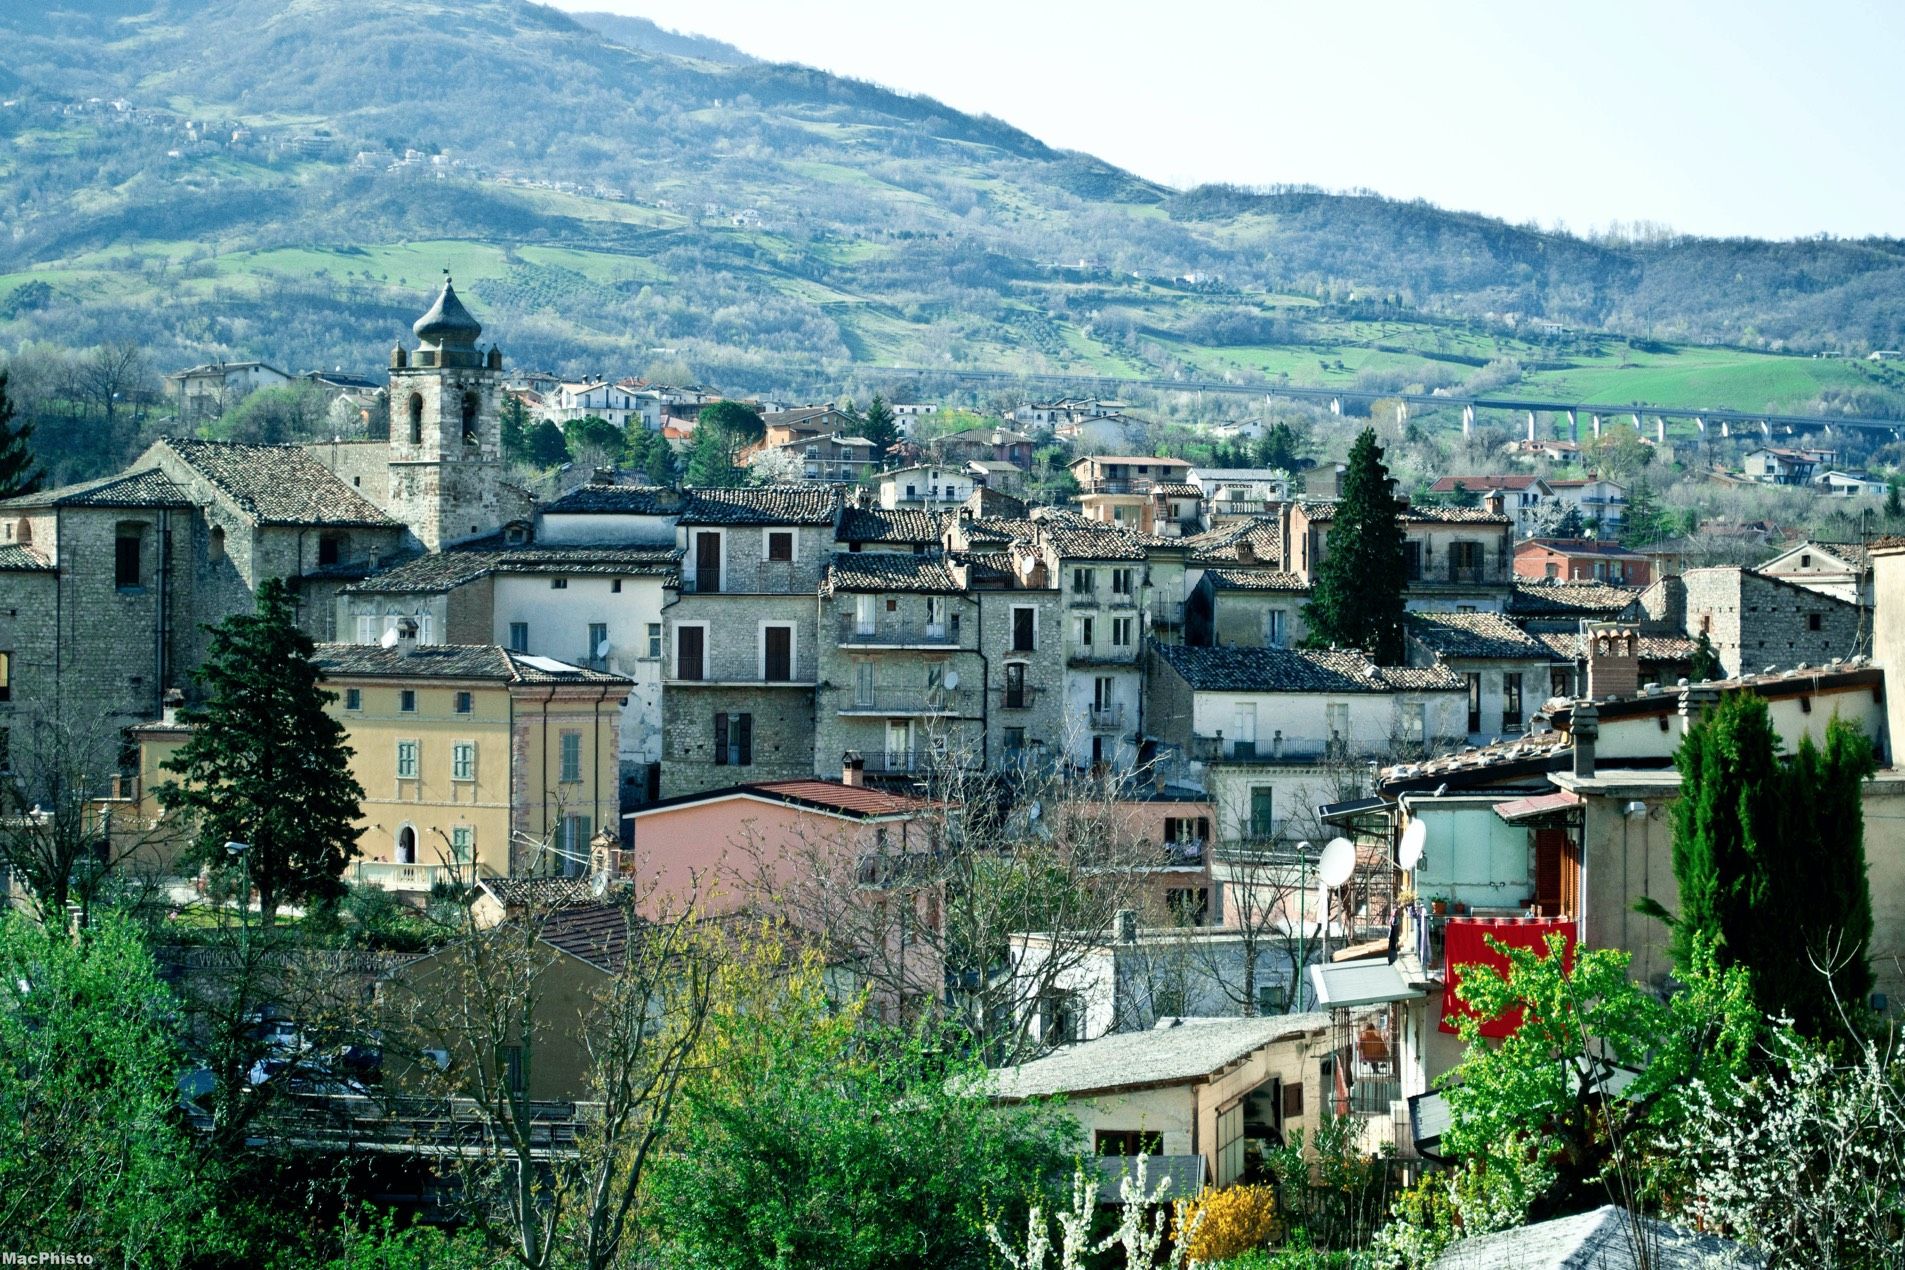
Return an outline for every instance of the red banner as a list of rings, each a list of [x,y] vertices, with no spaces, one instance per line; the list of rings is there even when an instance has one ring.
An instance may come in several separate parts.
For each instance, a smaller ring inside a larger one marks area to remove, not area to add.
[[[1444,926],[1445,972],[1444,1016],[1439,1026],[1442,1031],[1453,1034],[1458,1030],[1450,1020],[1457,1015],[1479,1017],[1459,997],[1460,967],[1484,965],[1506,975],[1508,968],[1507,956],[1487,944],[1488,937],[1510,947],[1545,951],[1548,934],[1557,933],[1564,935],[1563,965],[1571,971],[1577,923],[1570,918],[1449,918]],[[1481,1030],[1485,1037],[1502,1038],[1515,1034],[1522,1022],[1522,1012],[1518,1006],[1496,1019],[1484,1021]]]

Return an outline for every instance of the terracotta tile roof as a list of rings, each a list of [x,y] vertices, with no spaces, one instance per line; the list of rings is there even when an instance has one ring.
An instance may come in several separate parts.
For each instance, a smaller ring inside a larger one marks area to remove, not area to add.
[[[1431,524],[1458,524],[1507,525],[1512,522],[1507,515],[1491,512],[1484,508],[1438,507],[1412,505],[1401,510],[1399,519],[1402,523]],[[1309,520],[1315,523],[1327,523],[1333,520],[1337,503],[1331,502],[1305,502],[1300,504]]]
[[[500,877],[478,878],[477,886],[508,907],[556,908],[597,902],[586,877]]]
[[[1499,614],[1477,612],[1473,613],[1409,613],[1405,620],[1408,634],[1436,654],[1446,657],[1516,660],[1545,659],[1548,655],[1547,647]]]
[[[1107,523],[1091,520],[1073,512],[1056,509],[1040,509],[1043,514],[1035,516],[1035,520],[1061,559],[1100,560],[1142,560],[1146,558],[1144,548],[1135,535]]]
[[[322,643],[317,645],[314,660],[324,677],[427,678],[487,680],[507,684],[583,684],[626,685],[633,682],[621,676],[582,668],[546,658],[513,652],[495,645],[419,645],[408,653],[379,645]]]
[[[1636,658],[1645,661],[1679,662],[1691,660],[1696,644],[1693,639],[1683,636],[1642,635],[1639,639]],[[1539,640],[1553,656],[1563,660],[1580,660],[1587,656],[1580,633],[1576,631],[1536,633],[1533,637]]]
[[[950,563],[964,567],[969,586],[976,588],[990,588],[1010,587],[1015,581],[1014,563],[1009,552],[975,552],[949,552],[948,559]]]
[[[940,520],[934,514],[918,509],[850,508],[843,512],[835,537],[840,542],[867,542],[938,543],[940,535]]]
[[[928,800],[868,786],[850,786],[841,781],[816,778],[805,778],[771,782],[751,783],[664,799],[637,809],[628,815],[638,822],[645,815],[700,803],[752,796],[853,818],[872,818],[923,813],[938,805]]]
[[[1402,784],[1432,785],[1449,777],[1493,772],[1499,769],[1527,768],[1532,771],[1552,770],[1567,763],[1572,753],[1572,738],[1566,733],[1558,731],[1538,734],[1478,747],[1467,747],[1453,754],[1420,762],[1398,764],[1382,768],[1379,775],[1379,789]]]
[[[1319,693],[1429,691],[1458,690],[1465,685],[1461,677],[1444,667],[1378,667],[1361,653],[1332,650],[1246,648],[1218,648],[1161,645],[1155,650],[1162,661],[1176,671],[1194,690],[1232,692],[1286,692]]]
[[[0,572],[52,572],[55,568],[49,559],[31,547],[17,544],[0,545]]]
[[[976,543],[1008,543],[1015,540],[1034,540],[1038,534],[1037,522],[1029,518],[981,517],[963,521],[962,526],[967,540]]]
[[[1622,587],[1594,581],[1515,579],[1509,601],[1508,612],[1520,616],[1574,616],[1605,617],[1619,614],[1635,603],[1641,593],[1639,588]]]
[[[1430,486],[1430,491],[1440,493],[1452,492],[1458,489],[1479,492],[1498,489],[1509,490],[1524,490],[1542,482],[1542,478],[1532,474],[1508,474],[1504,475],[1481,475],[1445,476],[1438,479]]]
[[[1188,498],[1203,498],[1203,489],[1194,483],[1160,482],[1152,485],[1151,492],[1169,497]]]
[[[681,492],[668,487],[655,486],[609,485],[591,483],[572,490],[542,508],[544,514],[584,514],[673,515],[682,509],[684,498]]]
[[[1133,456],[1109,455],[1085,455],[1071,461],[1070,467],[1083,462],[1102,464],[1151,465],[1164,467],[1189,469],[1192,465],[1186,460],[1167,457],[1143,455]]]
[[[626,907],[618,903],[594,902],[557,908],[544,919],[538,932],[541,941],[607,973],[617,973],[626,965],[629,946],[643,923]]]
[[[238,507],[261,524],[397,527],[397,523],[297,445],[257,445],[168,437],[160,442]]]
[[[1560,554],[1617,557],[1641,559],[1641,554],[1624,547],[1617,541],[1605,539],[1535,537],[1523,541],[1516,549],[1518,554],[1522,547],[1529,546],[1545,549]]]
[[[840,508],[840,497],[836,490],[828,486],[790,485],[734,489],[691,489],[678,523],[685,525],[832,525]]]
[[[1215,567],[1205,570],[1205,576],[1215,589],[1308,592],[1309,586],[1299,575],[1274,569],[1232,568]]]
[[[344,594],[443,593],[490,574],[539,573],[676,577],[682,550],[672,547],[529,546],[499,549],[500,540],[494,538],[442,552],[418,557],[343,588]]]
[[[0,510],[85,506],[190,508],[194,505],[186,492],[156,467],[72,484],[0,501]]]
[[[913,592],[943,594],[956,594],[964,590],[939,556],[888,552],[836,553],[822,585],[822,593],[845,592]]]
[[[1282,556],[1282,538],[1280,525],[1276,519],[1267,517],[1253,517],[1247,520],[1209,530],[1182,540],[1192,548],[1190,559],[1193,563],[1238,563],[1241,557],[1240,544],[1249,543],[1255,563],[1273,567],[1281,564]]]

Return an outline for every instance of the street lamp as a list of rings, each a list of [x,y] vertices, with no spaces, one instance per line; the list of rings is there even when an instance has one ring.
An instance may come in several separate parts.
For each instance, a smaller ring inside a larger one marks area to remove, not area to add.
[[[249,853],[251,848],[249,843],[234,841],[226,841],[223,848],[231,859],[242,864],[243,884],[240,899],[241,913],[248,914],[250,903]]]

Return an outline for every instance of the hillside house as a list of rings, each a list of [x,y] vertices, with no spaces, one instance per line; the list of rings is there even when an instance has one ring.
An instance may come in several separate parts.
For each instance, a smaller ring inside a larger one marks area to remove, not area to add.
[[[286,386],[294,381],[292,375],[262,361],[236,361],[200,365],[169,373],[164,378],[181,424],[189,424],[218,418],[254,392],[267,388]]]
[[[1504,509],[1514,520],[1516,536],[1522,538],[1534,537],[1545,529],[1556,511],[1557,502],[1555,492],[1544,478],[1530,474],[1446,476],[1437,479],[1430,487],[1430,494],[1445,497],[1461,492],[1482,496],[1498,491],[1502,492]]]
[[[1875,600],[1870,553],[1865,544],[1807,539],[1793,545],[1757,566],[1754,571],[1870,608]]]
[[[1535,580],[1596,581],[1619,586],[1647,586],[1652,580],[1651,560],[1647,556],[1624,547],[1618,541],[1606,539],[1534,537],[1517,544],[1514,550],[1514,566],[1517,577]]]

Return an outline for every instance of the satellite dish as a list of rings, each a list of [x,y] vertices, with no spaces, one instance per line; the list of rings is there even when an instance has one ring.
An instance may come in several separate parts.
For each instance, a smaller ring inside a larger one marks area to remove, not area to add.
[[[611,644],[609,640],[604,637],[595,647],[593,656],[598,659],[606,659],[611,651]]]
[[[949,690],[955,689],[959,686],[960,678],[956,670],[947,672],[944,677],[944,686]]]
[[[388,649],[396,647],[400,638],[397,630],[393,627],[383,634],[379,641],[381,647]]]
[[[1413,870],[1420,862],[1426,842],[1427,834],[1426,822],[1418,818],[1413,820],[1405,830],[1400,842],[1398,854],[1398,865],[1405,870]]]
[[[1355,849],[1353,843],[1345,838],[1339,837],[1331,840],[1325,847],[1319,861],[1319,879],[1324,886],[1331,887],[1340,886],[1349,880],[1354,870],[1355,862]]]
[[[599,900],[606,896],[609,886],[609,878],[606,870],[596,870],[590,880],[590,890],[593,897]]]

